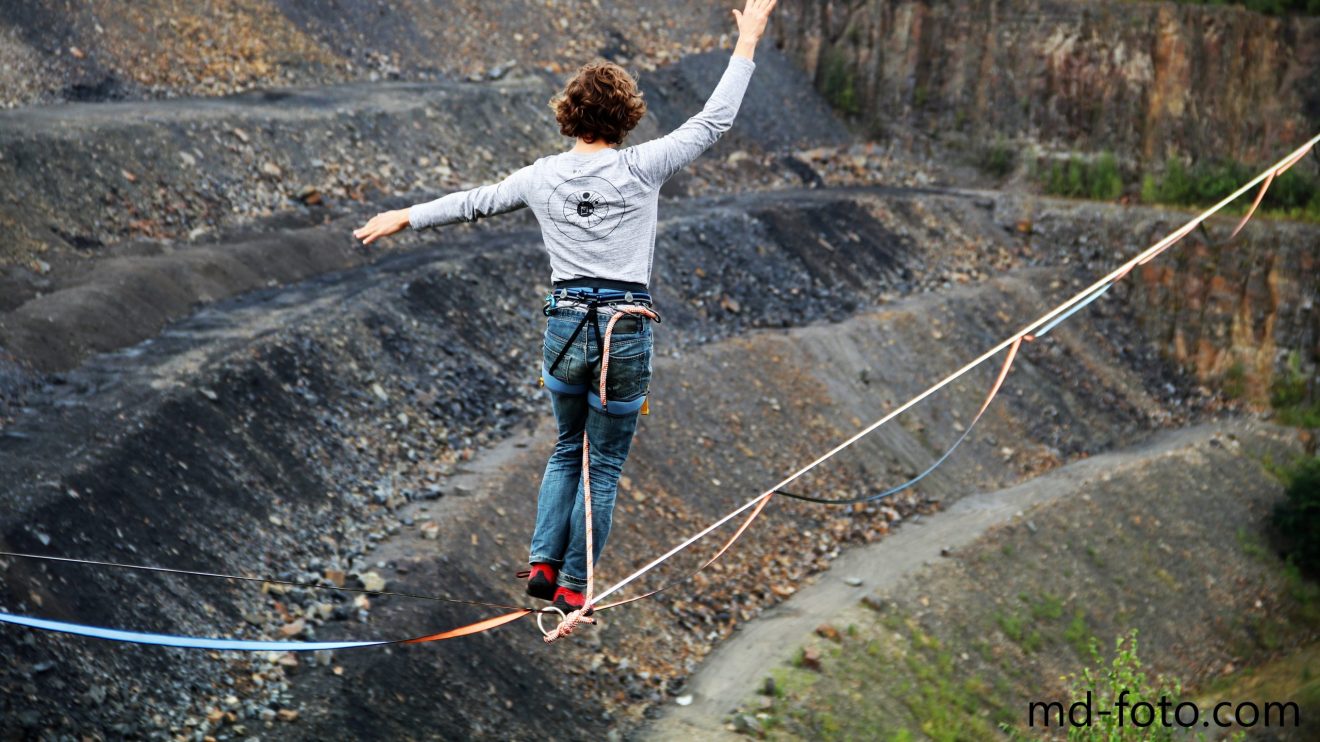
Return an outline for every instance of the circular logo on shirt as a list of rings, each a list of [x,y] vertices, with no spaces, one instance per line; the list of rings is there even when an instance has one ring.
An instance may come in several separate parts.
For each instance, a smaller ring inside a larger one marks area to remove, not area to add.
[[[587,242],[606,238],[617,226],[622,219],[623,196],[608,180],[598,176],[583,176],[570,179],[560,184],[551,194],[548,204],[549,216],[563,235],[576,241]]]

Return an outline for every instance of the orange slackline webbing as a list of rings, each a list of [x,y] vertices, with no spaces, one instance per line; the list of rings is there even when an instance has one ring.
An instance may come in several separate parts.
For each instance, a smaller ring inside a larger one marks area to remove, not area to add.
[[[714,563],[744,534],[775,493],[1008,347],[1009,354],[976,419],[982,415],[1000,389],[1021,344],[1049,330],[1103,293],[1109,286],[1127,276],[1134,267],[1148,263],[1209,218],[1256,185],[1262,186],[1252,205],[1229,237],[1236,236],[1256,211],[1273,180],[1301,160],[1320,140],[1318,135],[1242,187],[1088,287],[1066,300],[972,361],[861,430],[765,492],[743,504],[598,595],[593,596],[593,565],[589,479],[589,441],[584,438],[583,482],[584,486],[588,585],[583,608],[570,613],[555,629],[544,634],[547,643],[570,634],[579,623],[588,621],[594,602],[614,593],[747,510],[752,511],[737,530],[713,556],[686,577],[645,594],[600,606],[597,610],[620,606],[652,595],[687,579]],[[227,649],[246,649],[258,645],[293,650],[335,646],[341,648],[434,642],[483,632],[533,614],[543,612],[520,608],[514,611],[435,634],[404,640],[323,643],[301,642],[254,642],[138,633],[0,613],[0,621],[34,628],[137,643]],[[254,578],[13,553],[7,556],[45,559],[224,578],[250,580]],[[605,387],[611,329],[620,315],[616,314],[609,323],[602,349],[601,401],[606,404]],[[641,307],[619,307],[619,312],[655,316],[651,311]]]
[[[1233,233],[1237,234],[1254,213],[1270,183],[1311,151],[1320,140],[1319,134],[1218,203],[1199,214],[1184,225],[1070,298],[1058,305],[964,366],[856,433],[823,455],[795,472],[773,487],[745,503],[599,594],[598,601],[626,586],[681,551],[686,549],[738,515],[750,509],[754,510],[748,522],[759,514],[771,496],[910,408],[980,365],[1006,348],[1016,348],[1022,340],[1028,340],[1052,327],[1054,321],[1064,319],[1081,305],[1094,299],[1096,294],[1127,275],[1133,268],[1154,259],[1193,230],[1197,226],[1258,184],[1264,184],[1255,202]],[[727,543],[703,568],[711,563],[728,549]],[[734,541],[746,529],[745,523],[734,537]],[[609,607],[631,601],[621,601]]]

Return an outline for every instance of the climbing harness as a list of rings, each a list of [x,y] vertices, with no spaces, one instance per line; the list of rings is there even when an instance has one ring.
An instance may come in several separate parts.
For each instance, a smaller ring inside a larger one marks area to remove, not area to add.
[[[1316,136],[1225,198],[1173,232],[946,377],[862,429],[777,484],[723,516],[605,590],[594,594],[593,552],[589,484],[589,441],[584,439],[583,481],[588,583],[583,607],[566,614],[554,607],[538,610],[517,607],[507,613],[439,633],[402,640],[331,642],[272,642],[190,637],[134,632],[0,613],[0,622],[96,638],[173,647],[251,651],[306,651],[434,642],[483,632],[535,613],[547,644],[572,633],[579,624],[592,622],[591,613],[642,600],[687,580],[720,559],[749,528],[775,495],[828,504],[846,504],[860,499],[829,500],[788,492],[786,488],[848,447],[1005,350],[1007,354],[996,379],[969,428],[926,471],[898,486],[860,500],[874,500],[892,495],[920,481],[946,460],[981,418],[1001,388],[1023,342],[1039,338],[1100,297],[1135,268],[1151,261],[1236,199],[1260,184],[1257,196],[1228,239],[1235,237],[1253,216],[1272,182],[1314,149],[1320,138]],[[562,300],[585,304],[586,314],[565,346],[570,346],[590,320],[602,353],[602,368],[598,394],[599,409],[605,410],[609,343],[615,323],[627,315],[642,315],[659,322],[660,318],[650,306],[650,295],[627,288],[556,286],[547,298],[546,315]],[[688,574],[644,593],[609,603],[601,602],[744,513],[742,522],[717,551]],[[324,589],[328,586],[284,581],[0,551],[0,556],[39,559],[229,579],[267,582]],[[380,593],[507,609],[511,606],[402,593]],[[597,324],[598,308],[606,306],[615,309],[602,338]],[[562,358],[563,352],[543,371],[542,382],[554,392],[557,381],[551,373]],[[548,631],[540,624],[546,615],[559,615],[559,624]],[[561,393],[585,393],[585,385],[563,385],[575,391]]]
[[[543,368],[538,384],[553,392],[573,396],[587,394],[589,405],[601,411],[606,411],[605,374],[609,359],[607,352],[608,340],[603,340],[599,325],[600,309],[609,307],[613,312],[608,324],[611,329],[621,315],[640,315],[659,323],[662,317],[655,311],[651,296],[641,284],[593,281],[594,286],[558,286],[547,297],[542,312],[549,317],[558,307],[560,301],[571,301],[584,310],[583,316],[549,366]],[[569,384],[552,375],[588,323],[592,328],[597,348],[602,348],[602,369],[600,391],[590,393],[584,384]],[[649,391],[635,399],[617,403],[614,412],[623,415],[639,410],[644,416],[649,414]]]

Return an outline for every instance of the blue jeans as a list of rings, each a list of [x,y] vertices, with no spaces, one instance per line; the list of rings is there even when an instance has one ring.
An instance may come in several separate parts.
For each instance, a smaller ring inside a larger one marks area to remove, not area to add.
[[[653,338],[649,320],[629,315],[619,320],[612,335],[605,410],[599,406],[600,349],[590,322],[576,337],[551,375],[548,371],[585,314],[585,309],[559,308],[551,311],[544,338],[543,376],[551,394],[558,431],[557,443],[548,461],[538,497],[537,517],[528,562],[550,564],[559,569],[558,584],[581,592],[586,586],[585,528],[583,508],[582,463],[584,431],[590,442],[590,479],[593,525],[593,564],[598,560],[610,531],[618,481],[637,426],[640,403],[650,387]],[[607,315],[596,318],[602,339],[609,319]]]

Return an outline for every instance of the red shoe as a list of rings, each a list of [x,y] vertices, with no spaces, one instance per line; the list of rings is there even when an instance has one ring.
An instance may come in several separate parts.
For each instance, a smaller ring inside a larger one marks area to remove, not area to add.
[[[533,563],[529,572],[526,590],[527,594],[535,598],[543,600],[552,600],[556,594],[556,585],[557,571],[553,566],[543,563]]]
[[[561,586],[559,586],[555,592],[553,598],[552,606],[560,610],[566,615],[572,611],[581,609],[585,603],[585,597],[583,593]],[[595,611],[589,611],[584,615],[590,615]]]

